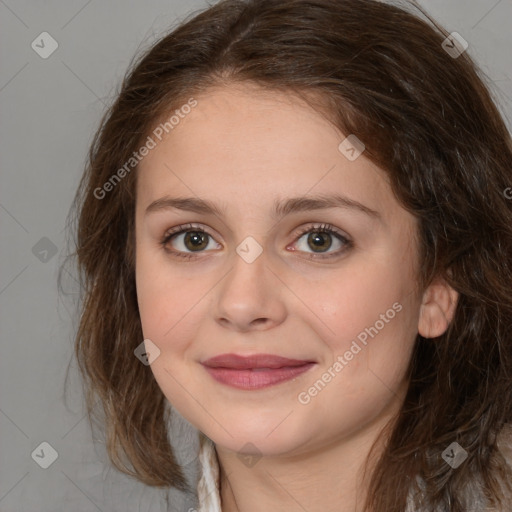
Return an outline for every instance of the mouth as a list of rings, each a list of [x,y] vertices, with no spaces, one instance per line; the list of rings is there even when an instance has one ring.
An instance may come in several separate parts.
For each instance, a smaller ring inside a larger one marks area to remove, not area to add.
[[[316,361],[285,358],[268,354],[261,354],[249,356],[241,356],[234,354],[224,354],[207,360],[201,363],[209,374],[217,381],[226,385],[240,389],[249,390],[260,389],[278,384],[292,379],[306,372],[316,365]]]

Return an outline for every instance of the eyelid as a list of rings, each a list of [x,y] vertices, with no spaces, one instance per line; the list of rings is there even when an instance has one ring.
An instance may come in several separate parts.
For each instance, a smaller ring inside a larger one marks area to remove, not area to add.
[[[328,223],[311,223],[303,228],[299,228],[297,232],[292,236],[301,238],[303,235],[312,231],[325,232],[334,234],[338,236],[342,239],[348,242],[350,241],[349,237],[335,227]]]
[[[210,233],[199,225],[195,225],[192,223],[188,223],[186,224],[182,224],[166,230],[162,238],[162,242],[170,240],[173,235],[180,234],[187,231],[196,231],[205,233],[213,237]]]
[[[308,225],[299,229],[292,235],[295,237],[299,237],[315,229],[322,231],[332,232],[336,234],[347,241],[350,241],[350,238],[333,226],[327,223],[311,223]],[[213,237],[211,233],[198,224],[186,223],[187,224],[182,224],[169,229],[164,233],[163,238],[165,240],[170,239],[171,235],[179,234],[188,230],[192,231],[193,230],[205,233]]]

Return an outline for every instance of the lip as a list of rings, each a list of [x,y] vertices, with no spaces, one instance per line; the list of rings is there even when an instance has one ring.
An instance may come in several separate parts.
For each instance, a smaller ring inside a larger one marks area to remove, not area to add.
[[[292,359],[268,354],[259,354],[248,356],[242,356],[234,354],[223,354],[207,360],[201,363],[209,374],[217,381],[235,388],[250,390],[265,388],[294,378],[307,371],[316,365],[316,361]]]
[[[276,369],[284,367],[294,367],[301,366],[307,363],[316,362],[312,360],[303,360],[287,358],[270,354],[256,354],[247,356],[243,356],[235,354],[222,354],[206,360],[202,364],[209,367],[214,368],[220,367],[240,370],[260,368],[265,368]]]

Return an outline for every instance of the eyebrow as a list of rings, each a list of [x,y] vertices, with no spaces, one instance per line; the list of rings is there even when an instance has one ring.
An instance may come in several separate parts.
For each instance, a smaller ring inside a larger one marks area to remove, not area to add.
[[[272,219],[278,219],[290,214],[294,213],[333,208],[352,209],[365,214],[373,219],[382,221],[382,217],[380,213],[368,207],[357,201],[341,195],[336,194],[332,195],[306,196],[290,198],[283,200],[274,202],[272,213]],[[155,212],[170,209],[175,209],[193,212],[200,214],[212,214],[223,218],[223,211],[213,202],[195,197],[190,197],[172,198],[167,196],[153,201],[146,209],[145,215]]]

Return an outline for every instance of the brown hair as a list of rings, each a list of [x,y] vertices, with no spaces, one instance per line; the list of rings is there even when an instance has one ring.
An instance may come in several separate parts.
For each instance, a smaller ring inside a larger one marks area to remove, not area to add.
[[[444,335],[429,341],[418,335],[410,367],[410,388],[372,477],[367,507],[374,512],[405,511],[406,496],[418,475],[424,480],[429,503],[456,512],[466,510],[463,489],[468,482],[479,481],[490,504],[500,504],[500,487],[511,481],[510,470],[496,447],[497,435],[512,419],[512,203],[503,193],[512,183],[512,147],[510,135],[475,65],[466,52],[454,59],[441,46],[448,33],[429,17],[430,23],[398,7],[371,0],[223,0],[181,24],[132,65],[117,98],[104,117],[90,149],[89,160],[73,205],[77,210],[76,252],[83,290],[83,301],[75,351],[86,384],[89,415],[98,396],[104,409],[109,454],[115,466],[152,486],[188,487],[168,441],[166,400],[149,369],[132,354],[143,339],[137,303],[134,269],[134,225],[136,168],[117,183],[103,200],[93,193],[127,162],[162,117],[211,86],[234,82],[254,83],[271,91],[285,91],[303,96],[345,134],[355,134],[366,146],[365,156],[387,172],[396,199],[419,220],[420,282],[424,288],[439,275],[460,294],[455,316]],[[439,455],[455,440],[468,452],[468,459],[454,471]]]

